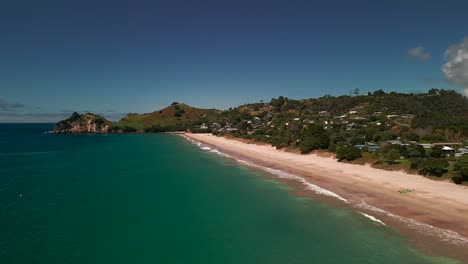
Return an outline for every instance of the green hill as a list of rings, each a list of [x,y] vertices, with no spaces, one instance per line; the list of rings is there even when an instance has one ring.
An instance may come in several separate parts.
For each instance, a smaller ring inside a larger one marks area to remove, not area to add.
[[[200,124],[204,118],[214,113],[215,110],[197,108],[181,103],[174,102],[169,106],[161,110],[149,113],[140,114],[132,113],[127,115],[115,124],[114,129],[133,130],[143,130],[147,132],[175,131],[184,130],[194,125]]]

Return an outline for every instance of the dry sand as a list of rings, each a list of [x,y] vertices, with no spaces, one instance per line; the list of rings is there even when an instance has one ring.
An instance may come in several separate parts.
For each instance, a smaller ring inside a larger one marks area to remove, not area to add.
[[[341,197],[345,198],[352,207],[382,219],[386,217],[388,221],[398,220],[406,225],[428,234],[433,233],[438,239],[448,241],[464,248],[468,247],[468,192],[468,188],[449,182],[431,180],[422,176],[393,171],[380,170],[366,165],[357,165],[337,162],[335,159],[322,157],[314,154],[303,155],[277,150],[271,146],[251,144],[208,134],[189,134],[185,135],[194,140],[210,145],[235,157],[240,157],[253,163],[303,177],[308,182],[337,194]],[[403,189],[415,189],[413,193],[401,194],[397,191]]]

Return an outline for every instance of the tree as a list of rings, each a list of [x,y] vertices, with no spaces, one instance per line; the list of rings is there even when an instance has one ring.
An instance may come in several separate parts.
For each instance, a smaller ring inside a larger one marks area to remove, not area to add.
[[[468,154],[465,154],[461,157],[460,157],[454,165],[454,171],[455,175],[452,179],[455,183],[460,184],[465,181],[468,181]]]
[[[382,96],[386,94],[385,91],[384,91],[381,89],[374,91],[373,95],[380,96]]]
[[[422,146],[418,145],[416,146],[410,146],[406,148],[406,154],[405,156],[409,158],[412,158],[425,157],[425,150]]]
[[[442,146],[436,146],[431,149],[430,156],[434,158],[438,158],[442,157],[443,153]]]
[[[416,141],[416,142],[420,140],[420,136],[417,134],[413,132],[405,132],[407,133],[403,133],[402,137],[408,140],[412,141]]]
[[[351,161],[359,158],[362,157],[361,151],[356,147],[352,146],[348,146],[344,147],[340,146],[341,147],[337,147],[337,157],[338,161],[346,160]]]
[[[428,93],[429,94],[434,95],[438,95],[440,93],[440,89],[434,88],[433,88],[429,90]]]
[[[396,149],[392,149],[386,153],[386,158],[390,164],[394,164],[395,162],[395,160],[399,159],[401,155],[399,151]]]
[[[444,158],[435,158],[431,157],[427,159],[422,163],[422,168],[421,173],[425,175],[430,175],[439,177],[443,175],[443,174],[447,172],[447,169],[446,169],[449,165],[446,159]]]
[[[352,91],[355,96],[359,96],[360,92],[360,89],[358,88],[356,88]]]
[[[330,138],[326,132],[325,132],[324,128],[318,125],[311,124],[304,130],[301,137],[300,146],[301,153],[305,154],[310,152],[316,149],[328,149]]]

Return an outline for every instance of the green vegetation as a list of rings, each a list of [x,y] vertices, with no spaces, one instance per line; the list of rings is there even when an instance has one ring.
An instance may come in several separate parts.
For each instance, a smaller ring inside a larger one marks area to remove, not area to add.
[[[305,154],[317,149],[327,149],[329,145],[329,140],[330,142],[329,136],[325,131],[323,127],[316,125],[310,125],[302,131],[302,137],[299,145],[300,147],[301,153]]]
[[[360,88],[355,88],[350,95],[340,96],[326,95],[320,98],[296,100],[281,96],[270,101],[248,104],[222,111],[211,109],[199,109],[175,101],[168,107],[151,113],[139,114],[132,113],[113,124],[101,117],[95,116],[93,122],[99,126],[109,125],[109,132],[129,133],[133,132],[146,133],[168,132],[172,131],[211,132],[217,135],[229,135],[255,141],[268,143],[277,148],[298,149],[303,155],[318,149],[336,153],[338,161],[352,161],[358,159],[384,169],[400,169],[412,171],[425,175],[448,178],[453,176],[453,180],[458,183],[467,181],[465,165],[454,156],[456,148],[461,148],[468,144],[468,99],[454,91],[433,88],[426,93],[414,94],[405,94],[380,90],[362,95]],[[80,122],[82,116],[75,112],[66,122],[58,123],[58,127],[67,128],[72,122]],[[451,147],[443,149],[444,143],[434,144],[439,142],[449,142]]]
[[[202,109],[196,108],[177,102],[173,102],[169,107],[150,113],[140,114],[130,113],[115,124],[116,127],[125,128],[131,128],[137,131],[150,133],[157,132],[180,131],[184,131],[196,125],[200,125],[207,116],[212,115],[216,112],[216,110]]]
[[[387,159],[390,164],[394,164],[395,162],[395,160],[399,159],[401,155],[398,149],[392,148],[392,149],[388,151],[385,155],[386,160]]]
[[[454,166],[454,170],[455,176],[453,177],[453,181],[458,184],[460,184],[464,182],[468,182],[468,154],[465,154],[456,162]]]
[[[361,152],[357,147],[351,146],[346,146],[344,147],[338,147],[336,151],[338,161],[342,161],[345,160],[350,161],[355,160],[362,157],[362,153]]]
[[[427,175],[440,177],[449,170],[446,169],[449,165],[448,161],[444,158],[438,158],[430,157],[428,158],[421,158],[413,159],[411,162],[411,168],[418,171],[420,173],[424,175]]]

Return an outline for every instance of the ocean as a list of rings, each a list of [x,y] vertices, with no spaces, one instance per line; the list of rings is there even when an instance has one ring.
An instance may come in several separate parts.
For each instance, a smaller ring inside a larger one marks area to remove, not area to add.
[[[426,255],[410,244],[408,240],[384,225],[350,209],[338,207],[314,197],[297,195],[293,188],[299,188],[267,176],[258,170],[217,154],[176,135],[156,134],[62,135],[43,133],[52,129],[53,124],[0,124],[0,263],[198,263],[240,263],[244,264],[309,263],[458,263],[445,257]]]

